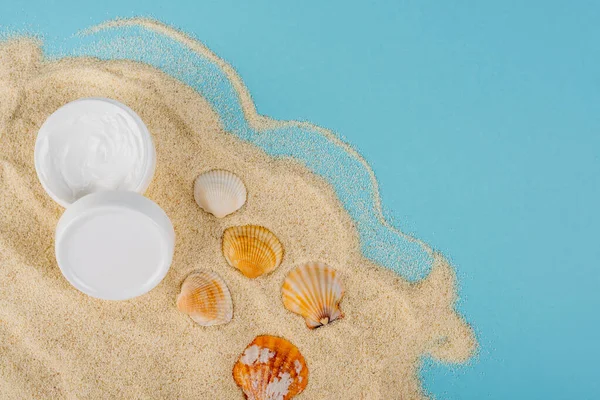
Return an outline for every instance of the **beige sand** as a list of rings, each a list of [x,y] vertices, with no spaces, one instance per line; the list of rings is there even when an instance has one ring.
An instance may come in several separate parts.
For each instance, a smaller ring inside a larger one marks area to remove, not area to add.
[[[471,329],[453,308],[456,297],[454,272],[442,256],[436,255],[436,267],[426,280],[412,286],[392,272],[362,257],[357,232],[330,186],[292,160],[274,160],[259,149],[225,132],[215,112],[197,92],[152,68],[131,62],[73,59],[54,62],[42,61],[38,44],[28,40],[14,40],[0,45],[0,398],[5,399],[117,398],[138,399],[243,399],[231,376],[231,368],[242,350],[259,334],[280,335],[296,344],[306,359],[310,370],[309,384],[301,399],[408,399],[425,397],[417,376],[420,356],[427,353],[444,362],[465,362],[477,346]],[[173,266],[164,281],[150,293],[130,301],[110,302],[89,298],[70,286],[60,273],[53,256],[53,230],[63,210],[46,195],[38,181],[33,166],[33,149],[36,132],[50,113],[67,102],[83,96],[108,96],[128,104],[141,116],[154,136],[158,155],[158,171],[147,195],[162,207],[173,221],[178,239]],[[307,330],[301,317],[284,310],[279,289],[288,270],[311,259],[326,262],[340,271],[347,293],[341,305],[346,318],[316,331]],[[220,236],[227,226],[246,223],[261,224],[272,230],[287,248],[284,262],[274,273],[251,281],[227,265],[220,252]],[[225,326],[204,328],[176,310],[174,303],[183,277],[196,268],[215,270],[228,282],[235,306],[233,321]],[[193,179],[202,171],[223,167],[240,175],[250,190],[246,207],[221,221],[201,211],[193,200]]]

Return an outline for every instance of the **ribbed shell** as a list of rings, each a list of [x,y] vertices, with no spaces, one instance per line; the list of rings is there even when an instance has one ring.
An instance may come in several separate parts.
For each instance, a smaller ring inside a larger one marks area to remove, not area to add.
[[[285,308],[304,317],[307,326],[312,329],[325,325],[343,316],[339,304],[343,296],[344,292],[340,279],[335,270],[323,263],[307,263],[291,271],[286,278],[282,287],[282,298]]]
[[[289,400],[304,390],[308,383],[308,369],[305,361],[298,348],[288,341],[282,338],[271,336],[258,336],[246,349],[233,368],[233,377],[237,385],[241,387],[248,400]]]
[[[197,203],[202,209],[214,215],[218,218],[222,218],[238,210],[245,204],[247,196],[247,191],[245,185],[238,176],[231,172],[224,170],[212,170],[198,176],[195,181],[194,192],[194,196]]]
[[[210,271],[194,271],[183,282],[180,293],[177,298],[177,308],[181,311],[186,313],[197,323],[203,326],[210,326],[228,323],[232,319],[233,313],[233,304],[230,292],[223,279],[217,273]]]
[[[223,254],[230,266],[237,268],[246,276],[250,278],[254,278],[272,271],[280,265],[283,257],[283,246],[277,237],[270,231],[262,226],[252,225],[230,227],[224,231],[222,242],[222,250]]]

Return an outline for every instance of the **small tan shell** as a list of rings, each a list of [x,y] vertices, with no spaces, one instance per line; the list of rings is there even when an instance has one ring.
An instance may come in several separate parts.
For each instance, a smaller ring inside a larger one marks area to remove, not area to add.
[[[252,225],[230,227],[224,231],[222,242],[222,252],[229,265],[238,269],[246,276],[250,278],[255,278],[263,274],[269,273],[279,266],[283,257],[283,246],[276,236],[270,231],[262,226]]]
[[[307,263],[291,271],[286,278],[282,287],[282,298],[285,308],[304,317],[308,328],[313,329],[325,325],[343,316],[339,304],[343,296],[344,292],[340,279],[335,270],[323,263]]]
[[[211,170],[200,175],[196,178],[194,188],[194,196],[197,203],[202,209],[214,215],[218,218],[222,218],[238,210],[245,204],[247,196],[247,191],[245,185],[238,176],[231,172],[224,170]]]
[[[228,323],[232,319],[233,313],[233,304],[229,289],[221,277],[213,271],[194,271],[184,281],[181,288],[181,292],[177,298],[177,308],[181,311],[188,314],[195,322],[203,326],[210,326]]]
[[[308,383],[308,369],[305,361],[298,348],[288,341],[282,338],[271,336],[258,336],[245,350],[233,368],[233,377],[237,385],[241,387],[247,399],[258,400],[289,400],[304,390]]]

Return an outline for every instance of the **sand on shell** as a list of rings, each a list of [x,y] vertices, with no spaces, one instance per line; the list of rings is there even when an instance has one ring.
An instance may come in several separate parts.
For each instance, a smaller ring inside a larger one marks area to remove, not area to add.
[[[437,253],[431,275],[415,285],[362,257],[357,230],[330,186],[292,159],[274,159],[255,146],[244,142],[224,130],[218,116],[196,91],[147,65],[125,61],[103,61],[82,58],[45,61],[38,42],[28,39],[14,39],[0,44],[0,398],[5,399],[43,398],[212,399],[243,399],[230,371],[242,351],[259,334],[281,335],[299,347],[310,369],[309,385],[299,399],[417,399],[427,397],[418,378],[419,358],[426,354],[446,363],[466,362],[477,346],[471,327],[455,312],[455,274],[445,259]],[[146,295],[125,302],[98,301],[75,290],[61,275],[54,257],[53,231],[63,210],[46,195],[37,179],[32,162],[36,131],[51,113],[69,101],[88,96],[111,97],[126,104],[142,116],[154,138],[158,155],[157,173],[146,195],[163,207],[176,228],[177,242],[173,265],[162,283]],[[307,329],[302,318],[283,309],[279,290],[286,274],[295,266],[308,261],[322,261],[339,270],[347,293],[341,305],[346,317],[314,332]],[[273,273],[251,281],[227,264],[220,251],[221,234],[228,226],[252,223],[266,226],[280,238],[286,251],[282,265]],[[203,328],[175,308],[175,299],[185,275],[198,268],[217,271],[230,287],[234,303],[234,318],[228,325]],[[194,202],[192,185],[197,174],[217,167],[238,173],[248,187],[248,203],[238,212],[222,220],[205,213]]]

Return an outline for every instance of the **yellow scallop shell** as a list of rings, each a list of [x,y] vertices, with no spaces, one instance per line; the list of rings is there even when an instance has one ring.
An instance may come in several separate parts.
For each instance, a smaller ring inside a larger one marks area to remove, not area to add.
[[[238,269],[246,276],[250,278],[255,278],[263,274],[269,273],[279,266],[283,257],[283,246],[277,237],[270,231],[262,226],[252,225],[230,227],[224,231],[222,242],[222,252],[229,265]]]
[[[183,282],[180,293],[177,298],[177,308],[181,311],[187,314],[197,323],[203,326],[210,326],[228,323],[232,319],[233,313],[233,304],[230,292],[227,286],[221,277],[213,271],[194,271]]]
[[[243,391],[247,399],[258,400],[289,400],[304,390],[308,383],[308,369],[304,359],[297,347],[285,339],[273,336],[258,336],[245,350],[233,368],[233,377],[236,383]]]
[[[285,308],[304,317],[307,326],[312,329],[325,325],[335,320],[343,317],[339,304],[344,294],[344,290],[338,275],[334,269],[323,263],[307,263],[291,271],[285,279],[282,288],[282,298]]]

